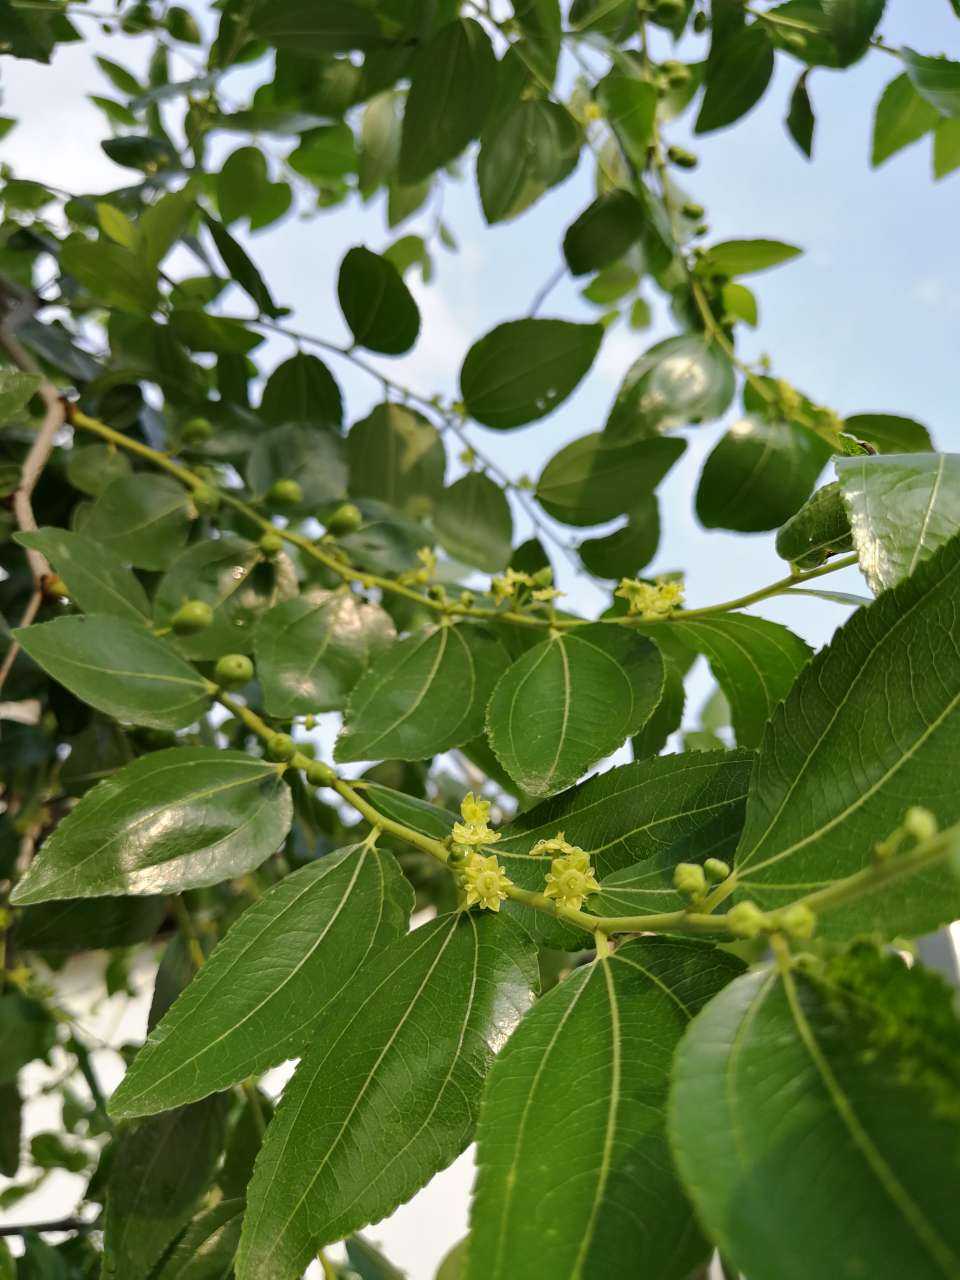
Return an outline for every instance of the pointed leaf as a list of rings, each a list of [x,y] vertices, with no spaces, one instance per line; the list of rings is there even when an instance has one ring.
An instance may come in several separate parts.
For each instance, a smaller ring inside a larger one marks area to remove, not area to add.
[[[446,463],[446,455],[439,433],[426,418],[405,406],[393,403],[385,403],[375,407],[367,417],[354,424],[347,439],[347,455],[349,467],[349,491],[352,497],[371,497],[413,515],[422,512],[425,498],[429,501],[435,499],[442,489]]]
[[[176,892],[220,882],[250,872],[279,848],[290,826],[292,809],[289,791],[276,766],[243,753],[204,747],[179,747],[144,755],[86,793],[70,814],[59,823],[16,888],[11,900],[24,905],[51,899]]]
[[[456,559],[493,574],[505,568],[510,558],[513,529],[513,519],[503,488],[488,476],[479,472],[470,472],[442,492],[437,503],[434,518],[436,533],[445,550]]]
[[[879,99],[875,114],[872,144],[871,163],[875,168],[897,152],[932,131],[941,118],[940,113],[918,93],[907,74],[903,73],[888,84]]]
[[[802,569],[816,567],[833,555],[852,550],[853,544],[850,523],[839,482],[833,482],[817,490],[792,518],[786,522],[778,532],[775,545],[778,555]]]
[[[708,343],[700,334],[685,334],[656,343],[630,367],[621,385],[604,429],[604,434],[610,444],[626,445],[687,424],[705,422],[722,416],[730,405],[736,385],[733,369],[727,356],[714,344]]]
[[[353,334],[355,343],[368,349],[390,355],[399,355],[409,350],[415,344],[420,328],[420,317],[417,305],[397,269],[389,260],[363,247],[349,249],[342,262],[338,280],[338,296],[345,319]]]
[[[712,48],[706,71],[706,86],[704,98],[695,126],[695,133],[703,134],[733,123],[747,113],[762,97],[773,73],[774,53],[770,38],[763,24],[756,21],[722,42],[718,48]]]
[[[579,544],[578,551],[584,565],[591,574],[607,579],[634,578],[652,560],[658,548],[660,537],[659,505],[653,494],[640,497],[632,506],[628,523],[619,530],[600,538],[588,539]]]
[[[239,1241],[244,1207],[243,1199],[223,1199],[211,1207],[201,1209],[193,1218],[172,1252],[156,1275],[155,1280],[228,1280],[232,1273],[232,1264]]]
[[[621,258],[644,233],[646,222],[645,213],[638,200],[629,191],[617,190],[599,196],[567,229],[563,241],[563,251],[570,273],[579,275],[598,270]]]
[[[190,984],[153,1031],[111,1100],[110,1111],[117,1119],[126,1119],[189,1103],[299,1055],[322,1033],[325,1010],[363,963],[406,931],[413,894],[391,855],[363,846],[350,846],[288,875],[239,918]]]
[[[347,471],[341,438],[319,427],[291,422],[265,432],[257,438],[247,460],[246,476],[250,489],[259,497],[265,496],[276,480],[292,478],[299,484],[302,494],[300,501],[288,504],[284,511],[305,515],[313,515],[321,505],[335,501],[346,495]],[[315,421],[317,417],[315,413],[310,416]]]
[[[960,64],[945,57],[930,57],[919,54],[907,47],[899,51],[912,84],[923,99],[942,116],[951,117],[960,116]]]
[[[84,612],[115,615],[144,625],[150,621],[150,606],[141,583],[119,557],[108,547],[99,545],[91,539],[64,529],[46,528],[17,534],[15,539],[22,545],[38,550],[49,560],[68,587],[71,597]]]
[[[490,126],[483,136],[477,162],[477,184],[486,221],[491,224],[515,218],[539,199],[547,190],[563,181],[573,170],[579,156],[581,139],[577,124],[562,107],[555,103],[538,99],[523,99],[494,127]]]
[[[866,413],[849,416],[844,423],[844,431],[858,438],[868,440],[881,454],[888,453],[922,452],[932,450],[933,446],[928,430],[915,420],[895,415]]]
[[[339,430],[343,414],[342,398],[338,385],[326,365],[315,356],[299,352],[273,369],[265,385],[259,411],[264,420],[273,426],[287,423],[302,423]]]
[[[179,552],[186,541],[193,511],[187,494],[182,485],[171,479],[153,474],[141,473],[120,477],[109,483],[76,530],[88,539],[102,544],[136,567],[151,570],[163,570]]]
[[[543,508],[555,519],[577,526],[599,524],[634,509],[644,497],[649,497],[687,447],[683,439],[659,437],[641,440],[626,446],[619,445],[603,433],[592,433],[572,441],[548,461],[537,483],[536,496]]]
[[[506,918],[460,914],[440,918],[405,936],[365,966],[328,1011],[323,1031],[303,1059],[271,1123],[250,1187],[237,1270],[237,1280],[294,1280],[321,1247],[387,1215],[454,1159],[471,1139],[482,1082],[494,1056],[529,1003],[536,980],[535,956],[521,931]],[[379,1134],[376,1148],[358,1146],[362,1135]]]

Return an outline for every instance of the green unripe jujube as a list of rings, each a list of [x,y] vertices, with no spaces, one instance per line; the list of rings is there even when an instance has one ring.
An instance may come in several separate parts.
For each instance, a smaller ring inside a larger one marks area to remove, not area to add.
[[[171,619],[171,627],[177,634],[188,635],[201,631],[210,626],[213,621],[213,611],[210,605],[204,601],[196,599],[185,602],[174,614]]]
[[[194,488],[192,495],[194,506],[199,514],[210,514],[216,511],[220,504],[220,494],[214,487],[206,483],[202,483]]]
[[[238,687],[249,682],[254,676],[254,666],[250,658],[241,654],[230,654],[223,656],[217,661],[214,674],[216,682],[223,687]]]
[[[289,478],[283,478],[275,481],[268,490],[267,499],[278,506],[293,506],[299,504],[303,499],[302,488],[298,482]]]
[[[281,733],[276,733],[266,742],[266,750],[269,757],[275,761],[286,762],[290,761],[297,752],[297,745],[289,734]]]
[[[181,439],[188,444],[195,444],[202,443],[212,438],[214,432],[213,427],[208,419],[201,417],[194,417],[185,422],[181,430]]]
[[[353,532],[360,528],[364,518],[358,507],[352,503],[344,503],[335,510],[328,518],[326,522],[326,528],[328,533],[338,536]]]
[[[279,553],[283,547],[283,540],[279,533],[271,532],[265,532],[261,537],[259,541],[259,546],[262,552],[269,556],[273,556]]]

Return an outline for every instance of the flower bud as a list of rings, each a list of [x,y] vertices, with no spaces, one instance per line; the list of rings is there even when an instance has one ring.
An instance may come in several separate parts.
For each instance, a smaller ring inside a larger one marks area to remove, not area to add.
[[[333,777],[333,773],[329,766],[320,761],[313,760],[305,769],[305,777],[310,784],[316,786],[322,786],[329,785]]]
[[[266,751],[269,758],[282,762],[289,762],[297,752],[297,747],[290,734],[280,733],[275,733],[266,741]]]
[[[921,806],[911,806],[904,815],[903,827],[906,833],[918,841],[923,841],[931,839],[938,834],[938,826],[937,819],[931,811]]]
[[[182,635],[189,635],[203,630],[210,626],[213,621],[213,611],[210,605],[204,601],[196,599],[185,602],[174,614],[171,619],[171,626],[175,633]]]
[[[708,23],[707,13],[699,9],[694,15],[693,22],[693,29],[696,34],[701,34],[706,30]]]
[[[211,514],[219,508],[220,502],[220,495],[216,488],[204,482],[194,487],[191,497],[198,514]]]
[[[730,865],[723,860],[713,857],[706,859],[704,866],[704,870],[708,879],[713,882],[719,883],[727,879],[731,873]]]
[[[796,903],[780,911],[776,917],[776,922],[780,929],[792,939],[803,941],[809,940],[813,935],[816,929],[816,917],[813,911],[803,903]]]
[[[767,923],[765,914],[753,902],[745,901],[734,905],[727,914],[725,918],[731,933],[736,937],[744,939],[751,939],[757,937],[764,929]]]
[[[700,864],[685,862],[680,862],[674,869],[673,884],[679,893],[690,898],[699,898],[706,892],[707,883],[704,869]]]
[[[224,688],[239,687],[247,683],[254,677],[254,666],[249,657],[241,654],[229,654],[221,657],[216,663],[214,677],[217,684]]]

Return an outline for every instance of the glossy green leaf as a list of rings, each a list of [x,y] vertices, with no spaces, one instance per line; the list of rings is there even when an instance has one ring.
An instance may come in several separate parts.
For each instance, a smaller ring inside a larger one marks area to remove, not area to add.
[[[881,453],[924,452],[933,448],[929,432],[925,427],[911,419],[894,415],[866,413],[851,415],[844,420],[844,431],[871,444]]]
[[[710,246],[705,252],[701,265],[704,270],[731,276],[736,276],[764,271],[790,261],[804,252],[797,247],[777,241],[762,239],[726,241]]]
[[[134,945],[154,937],[167,912],[167,900],[161,896],[57,901],[27,908],[18,915],[16,926],[16,942],[20,950],[37,950],[49,955]]]
[[[413,894],[391,855],[363,846],[351,846],[289,874],[243,914],[151,1034],[110,1102],[111,1114],[122,1120],[189,1103],[301,1054],[322,1031],[326,1009],[359,968],[406,930]]]
[[[347,457],[349,468],[349,491],[352,497],[370,496],[411,515],[423,510],[424,500],[433,501],[442,490],[446,464],[445,449],[436,428],[421,415],[405,406],[393,403],[385,403],[376,406],[368,416],[354,424],[347,438]]]
[[[683,670],[672,658],[662,652],[664,663],[664,684],[659,702],[647,722],[630,742],[634,760],[642,760],[659,754],[666,745],[671,735],[678,730],[682,722],[686,698]]]
[[[536,79],[547,87],[552,86],[556,75],[558,59],[560,53],[563,22],[559,0],[513,0],[512,6],[515,19],[523,36],[523,52],[529,60]]]
[[[734,423],[712,451],[703,467],[696,495],[696,510],[701,523],[708,528],[723,528],[746,533],[776,529],[792,516],[807,499],[831,452],[829,445],[810,431],[790,422],[768,421],[757,415],[748,415]]]
[[[839,482],[833,482],[817,490],[811,497],[779,531],[776,540],[776,548],[778,555],[804,569],[816,567],[833,555],[854,549],[849,518],[843,499]]]
[[[646,495],[638,500],[631,511],[628,522],[620,529],[601,538],[587,539],[579,544],[578,551],[584,565],[591,574],[608,579],[633,578],[652,560],[658,548],[660,537],[660,523],[658,503],[655,495]]]
[[[436,505],[434,523],[437,535],[445,550],[456,559],[490,573],[504,569],[510,559],[513,530],[513,519],[506,496],[500,485],[482,472],[470,472],[443,491]]]
[[[211,697],[205,680],[164,641],[137,624],[112,615],[91,615],[84,617],[67,617],[21,629],[15,634],[26,653],[53,678],[85,702],[112,717],[140,725],[165,729],[179,729],[194,723],[205,713]]]
[[[494,685],[508,663],[507,653],[490,631],[476,625],[441,625],[416,633],[393,645],[374,662],[353,689],[334,754],[339,761],[393,758],[417,761],[459,745],[479,735],[483,727],[484,708]]]
[[[66,468],[67,479],[73,487],[88,495],[98,497],[113,480],[130,475],[131,464],[128,456],[115,446],[103,444],[87,445],[74,445],[69,452]]]
[[[155,308],[158,299],[156,273],[144,259],[131,249],[108,240],[92,241],[77,238],[67,241],[60,254],[62,267],[96,298],[108,305],[125,310],[149,314]]]
[[[204,747],[178,747],[141,756],[89,791],[46,840],[25,876],[19,881],[11,900],[22,905],[56,899],[176,892],[218,883],[253,870],[279,848],[290,826],[292,810],[289,792],[275,765],[240,752]]]
[[[692,1209],[673,1169],[667,1141],[665,1112],[674,1050],[691,1018],[742,969],[739,961],[702,944],[680,940],[646,939],[629,942],[607,958],[576,970],[535,1005],[497,1059],[486,1085],[478,1130],[477,1177],[472,1204],[466,1280],[570,1280],[582,1276],[642,1275],[660,1280],[684,1280],[711,1249],[694,1224]],[[547,1160],[544,1153],[560,1142],[563,1158]]]
[[[601,195],[568,227],[563,240],[563,251],[570,273],[579,275],[598,270],[622,257],[643,234],[645,227],[645,214],[642,206],[630,192],[618,190]]]
[[[180,343],[193,351],[205,351],[228,355],[232,354],[245,355],[263,342],[263,335],[255,333],[238,321],[225,317],[211,316],[201,311],[182,308],[173,311],[170,316],[170,329]]]
[[[348,0],[325,0],[321,6],[308,0],[262,0],[253,13],[253,29],[260,38],[280,49],[287,49],[313,57],[333,53],[376,48],[387,43],[376,15],[365,5]]]
[[[960,454],[923,453],[837,459],[836,468],[861,568],[874,594],[885,590],[913,572],[917,566],[960,529]]]
[[[658,97],[656,87],[651,83],[614,69],[597,84],[596,95],[605,116],[633,165],[641,171],[646,167],[647,150],[653,139]]]
[[[69,589],[71,597],[84,612],[114,615],[143,624],[150,620],[150,606],[144,589],[133,573],[113,551],[84,536],[63,529],[45,528],[16,535],[16,540],[23,545],[39,551],[54,567]]]
[[[521,931],[506,918],[461,914],[441,917],[402,938],[365,966],[328,1010],[323,1031],[301,1062],[272,1122],[251,1183],[236,1280],[288,1280],[299,1273],[321,1247],[387,1215],[465,1148],[472,1135],[482,1082],[494,1056],[528,1005],[537,980],[535,957]],[[379,1149],[358,1150],[359,1137],[379,1133]]]
[[[694,1020],[678,1052],[670,1111],[670,1133],[674,1156],[703,1223],[726,1256],[754,1280],[804,1280],[812,1274],[865,1274],[880,1280],[944,1280],[960,1269],[960,1226],[950,1192],[958,1142],[955,1055],[960,1044],[949,988],[919,967],[910,973],[894,955],[856,964],[856,955],[783,975],[762,969],[734,981]]]
[[[177,481],[149,473],[138,473],[116,479],[105,488],[76,529],[89,540],[101,544],[138,568],[154,570],[164,569],[179,552],[186,541],[193,510],[186,491]]]
[[[730,701],[733,725],[739,746],[759,745],[765,724],[777,706],[787,695],[812,652],[806,643],[783,625],[760,618],[734,612],[687,621],[679,618],[668,623],[651,624],[643,630],[656,640],[667,629],[676,634],[683,644],[706,657],[717,681]]]
[[[686,442],[678,438],[650,437],[629,445],[617,445],[604,433],[592,433],[573,440],[548,461],[537,483],[536,497],[545,510],[556,519],[577,526],[598,524],[634,509],[644,497],[649,497],[686,448]]]
[[[296,574],[288,558],[282,554],[268,560],[256,544],[229,533],[217,539],[198,543],[188,548],[173,562],[157,588],[154,604],[156,624],[166,628],[186,600],[201,600],[210,606],[212,617],[210,625],[194,634],[176,637],[176,646],[183,655],[193,660],[212,659],[228,653],[248,653],[252,651],[255,625],[260,617],[278,601],[288,599],[297,593]]]
[[[347,469],[341,440],[329,431],[293,422],[266,431],[258,437],[248,457],[246,474],[248,485],[256,496],[264,497],[276,480],[293,478],[302,490],[301,501],[285,505],[285,513],[316,514],[317,508],[346,496]]]
[[[940,119],[940,113],[918,93],[907,73],[902,73],[886,86],[876,108],[872,141],[871,162],[875,168],[888,158],[933,130]]]
[[[899,52],[911,82],[918,93],[940,115],[950,117],[960,116],[960,64],[945,57],[932,57],[921,55],[908,48],[903,48]]]
[[[726,40],[711,55],[707,64],[705,94],[695,126],[695,133],[703,134],[733,123],[747,113],[762,97],[773,73],[774,53],[768,32],[763,24],[754,22]]]
[[[869,42],[884,11],[886,0],[821,0],[821,6],[828,19],[832,40],[838,55],[838,64],[845,67],[859,59],[867,50]]]
[[[56,1042],[56,1025],[51,1015],[40,1002],[16,990],[9,990],[0,996],[0,1082],[6,1084],[14,1081],[22,1068],[33,1061],[46,1057]]]
[[[456,157],[470,141],[479,136],[493,103],[496,80],[497,63],[489,38],[481,25],[469,17],[447,23],[418,51],[412,67],[410,88],[403,120],[399,165],[401,179],[408,183],[421,180]]]
[[[280,313],[264,280],[258,269],[239,243],[220,222],[207,213],[202,215],[218,252],[232,280],[244,290],[257,307],[258,312],[275,319]]]
[[[363,247],[355,247],[348,251],[341,264],[338,281],[338,293],[341,309],[358,345],[389,355],[398,355],[407,351],[415,344],[420,328],[420,314],[414,300],[396,267],[387,259]]]
[[[122,1132],[111,1163],[105,1212],[102,1280],[147,1280],[163,1253],[189,1221],[210,1182],[222,1149],[224,1134],[224,1107],[222,1098],[216,1097],[148,1119]]]
[[[625,444],[691,423],[701,423],[721,416],[729,406],[735,390],[735,377],[729,360],[719,348],[699,335],[690,334],[677,336],[655,344],[630,367],[619,389],[604,430],[611,443]]]
[[[960,121],[956,116],[940,120],[934,132],[934,176],[938,179],[948,175],[960,167]]]
[[[359,190],[365,199],[389,180],[395,172],[399,156],[403,97],[391,89],[372,98],[364,110],[360,128],[358,167]]]
[[[570,395],[591,367],[603,336],[603,326],[579,324],[559,320],[528,318],[499,325],[471,346],[461,369],[461,391],[468,413],[479,422],[498,429],[510,429],[546,416]]]
[[[542,796],[554,793],[576,781],[592,765],[615,750],[649,718],[659,700],[663,682],[663,665],[655,646],[621,628],[598,624],[554,634],[530,649],[503,674],[492,695],[487,712],[487,732],[491,746],[504,768],[528,794]]]
[[[294,422],[339,430],[343,414],[342,398],[337,384],[326,365],[314,355],[299,352],[273,369],[265,385],[259,412],[267,423],[277,425]]]
[[[803,154],[812,159],[816,119],[807,84],[807,73],[803,72],[798,79],[791,95],[789,109],[785,121],[788,132]]]
[[[548,190],[564,180],[573,170],[579,157],[581,139],[576,123],[559,104],[539,99],[524,99],[516,104],[500,123],[483,135],[477,161],[477,184],[486,221],[491,224],[512,219],[528,208]]]
[[[362,602],[349,591],[328,592],[315,590],[274,606],[262,617],[254,634],[257,674],[268,714],[283,719],[344,708],[351,690],[370,665],[394,642],[396,634],[391,618],[379,605]]]
[[[909,803],[929,807],[944,827],[960,818],[960,804],[952,762],[960,737],[960,659],[949,635],[960,595],[960,540],[955,538],[918,567],[913,575],[856,612],[805,668],[785,701],[776,709],[761,745],[736,866],[740,895],[771,909],[870,865],[873,844],[897,828]],[[865,930],[914,937],[960,915],[960,888],[934,868],[892,888],[821,914],[820,932],[842,936]]]
[[[241,1230],[244,1204],[241,1198],[222,1200],[210,1207],[203,1208],[194,1216],[169,1256],[156,1274],[155,1280],[229,1280]]]

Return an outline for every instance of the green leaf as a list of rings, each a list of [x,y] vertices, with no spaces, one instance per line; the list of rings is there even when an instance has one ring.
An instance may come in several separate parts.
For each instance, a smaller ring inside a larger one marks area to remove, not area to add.
[[[170,313],[170,330],[183,345],[194,351],[205,351],[228,355],[245,355],[260,344],[264,340],[262,335],[253,332],[242,323],[228,317],[210,316],[199,310],[179,308]]]
[[[907,74],[903,72],[886,86],[877,105],[874,122],[871,157],[871,164],[876,167],[905,147],[915,142],[935,128],[941,118],[939,112],[918,93]]]
[[[568,228],[563,238],[563,252],[568,268],[572,274],[579,275],[598,270],[622,257],[644,233],[646,219],[644,210],[634,195],[624,189],[601,194]]]
[[[56,1042],[56,1024],[42,1004],[18,991],[10,990],[0,996],[0,1083],[7,1084],[13,1082],[22,1068],[31,1062],[46,1057]]]
[[[11,1179],[16,1177],[20,1164],[20,1152],[22,1132],[22,1104],[16,1081],[0,1082],[0,1176]],[[16,1265],[10,1255],[4,1258],[5,1240],[0,1247],[0,1280],[16,1280]]]
[[[193,510],[183,485],[171,479],[148,472],[119,477],[109,483],[78,525],[77,531],[88,540],[99,544],[140,569],[163,570],[180,551],[186,541]]]
[[[82,535],[58,528],[46,528],[15,535],[21,545],[37,550],[52,563],[58,575],[65,581],[72,599],[87,613],[111,614],[144,624],[150,620],[150,605],[141,583],[113,551]]]
[[[392,1265],[384,1255],[361,1236],[354,1236],[345,1242],[347,1257],[351,1270],[362,1280],[406,1280],[405,1274]]]
[[[224,1100],[216,1097],[147,1120],[121,1133],[110,1168],[104,1224],[104,1247],[102,1280],[147,1280],[160,1257],[188,1222],[210,1182],[222,1150],[224,1135]]]
[[[388,402],[376,406],[369,415],[351,427],[346,446],[349,469],[349,491],[352,497],[372,497],[412,515],[422,511],[425,499],[431,502],[441,493],[446,466],[446,455],[439,433],[425,417],[403,405]]]
[[[267,431],[258,437],[248,456],[246,476],[249,487],[258,498],[266,496],[275,480],[293,478],[300,487],[302,492],[301,501],[285,505],[284,512],[313,516],[318,507],[344,497],[346,492],[347,472],[341,440],[326,429],[290,422]]]
[[[194,194],[189,183],[177,192],[170,192],[145,209],[139,220],[137,231],[137,248],[151,268],[156,268],[183,233],[195,210]]]
[[[571,843],[587,850],[601,880],[620,870],[647,863],[661,876],[661,867],[686,859],[700,860],[735,842],[741,830],[754,753],[742,750],[660,756],[614,768],[524,812],[505,828],[495,851],[511,879],[522,887],[542,891],[551,860],[549,856],[531,852],[537,840],[552,838],[561,830]],[[582,934],[533,910],[508,902],[507,907],[543,944],[572,950],[582,945]],[[587,900],[588,910],[603,900],[598,896]],[[629,913],[647,910],[647,904],[641,901]]]
[[[682,617],[668,623],[650,624],[643,630],[656,641],[667,629],[684,644],[707,658],[714,675],[730,702],[733,728],[739,745],[753,747],[760,743],[765,725],[777,706],[787,695],[812,652],[808,645],[786,627],[768,620],[738,613],[727,613],[719,616],[686,621]]]
[[[756,1280],[801,1280],[812,1275],[864,1274],[880,1280],[943,1280],[960,1270],[960,1227],[950,1191],[958,1141],[955,1058],[960,1039],[947,985],[920,967],[909,973],[893,955],[873,960],[878,973],[850,973],[854,957],[781,975],[765,969],[739,978],[714,999],[693,1022],[677,1054],[669,1124],[674,1158],[708,1233],[736,1269]],[[840,1236],[830,1228],[841,1220],[844,1225]]]
[[[486,426],[503,429],[521,426],[550,414],[570,395],[591,367],[603,336],[603,327],[548,319],[528,318],[499,325],[471,347],[462,366],[460,380],[462,395],[469,415]]]
[[[626,444],[692,423],[700,423],[721,417],[730,405],[736,385],[733,369],[725,354],[699,334],[685,334],[662,341],[649,348],[629,369],[621,385],[604,429],[611,443]]]
[[[155,1280],[226,1280],[232,1273],[232,1265],[240,1237],[244,1205],[242,1198],[223,1199],[212,1206],[203,1208],[195,1215],[171,1253],[155,1276]]]
[[[496,126],[484,132],[477,160],[477,184],[485,219],[490,224],[513,219],[532,205],[549,189],[563,181],[574,169],[579,157],[581,140],[577,124],[559,104],[541,99],[524,99],[515,105]]]
[[[512,515],[504,490],[488,476],[479,472],[470,472],[442,492],[436,505],[434,521],[437,536],[447,552],[455,558],[487,572],[496,572],[505,568],[510,558],[513,529]]]
[[[310,0],[260,0],[254,12],[251,25],[256,35],[279,49],[289,49],[298,54],[315,57],[333,53],[375,49],[390,43],[384,37],[378,17],[365,5],[344,0],[325,0],[321,6]]]
[[[0,426],[5,425],[19,417],[33,395],[37,392],[42,380],[39,375],[12,370],[1,370],[0,375]]]
[[[960,64],[945,57],[927,57],[905,47],[898,50],[911,82],[918,93],[940,115],[948,117],[960,117]]]
[[[394,642],[396,633],[391,618],[379,605],[360,601],[351,591],[328,592],[316,590],[274,606],[261,619],[254,634],[257,672],[267,713],[284,721],[292,717],[345,708],[350,691],[368,668]]]
[[[626,446],[611,443],[603,433],[592,433],[571,442],[548,461],[537,483],[536,497],[548,514],[565,523],[579,526],[598,524],[630,510],[645,496],[651,495],[663,478],[684,452],[687,443],[682,439],[657,437]]]
[[[562,21],[559,0],[513,0],[512,4],[514,16],[524,40],[520,46],[536,79],[549,88],[554,83],[561,46],[562,32]]]
[[[420,317],[417,305],[397,269],[389,260],[363,247],[355,247],[348,251],[341,264],[338,281],[338,297],[343,314],[357,344],[371,350],[391,355],[399,355],[411,349],[415,343],[420,329]]]
[[[168,729],[183,728],[197,721],[206,711],[210,698],[207,682],[168,645],[141,626],[118,616],[92,615],[81,617],[63,617],[14,632],[25,652],[52,677],[86,703],[112,717],[140,725]]]
[[[816,123],[815,115],[807,86],[807,74],[805,70],[798,79],[791,96],[789,108],[785,123],[791,137],[799,148],[808,158],[812,158],[814,135]]]
[[[596,96],[604,114],[631,163],[641,171],[647,166],[647,150],[653,139],[658,98],[656,87],[651,83],[615,69],[608,74],[596,85]]]
[[[110,81],[114,88],[128,96],[135,96],[142,92],[143,87],[133,74],[121,65],[104,57],[98,55],[95,60],[97,64]]]
[[[682,722],[685,704],[684,672],[677,662],[662,652],[664,663],[664,685],[660,700],[648,721],[630,741],[634,760],[641,760],[660,754],[672,734],[678,730]]]
[[[708,248],[701,262],[704,271],[736,276],[764,271],[798,257],[804,251],[794,246],[773,240],[761,239],[745,239],[720,242]]]
[[[960,167],[960,121],[955,117],[942,119],[936,127],[934,135],[934,177],[938,179],[948,175]]]
[[[115,446],[104,444],[73,446],[67,455],[66,468],[67,479],[73,487],[90,496],[98,497],[112,481],[130,475],[131,466],[128,456]]]
[[[472,1135],[482,1082],[495,1054],[529,1004],[536,981],[536,959],[521,931],[506,918],[465,914],[442,917],[403,937],[365,966],[328,1010],[323,1031],[301,1061],[270,1126],[250,1187],[236,1280],[287,1280],[303,1269],[320,1247],[386,1215],[418,1190],[465,1147]],[[387,1136],[386,1147],[357,1148],[363,1134]]]
[[[105,240],[95,242],[80,238],[67,240],[62,249],[60,258],[63,269],[75,278],[89,293],[109,306],[140,313],[151,313],[158,301],[156,272],[140,255],[121,245]]]
[[[656,553],[660,537],[659,507],[655,495],[644,495],[636,502],[627,524],[620,529],[601,538],[587,539],[579,544],[578,551],[584,565],[591,574],[607,579],[633,578],[651,561]]]
[[[774,52],[767,30],[760,22],[754,22],[722,42],[718,48],[712,48],[706,69],[704,97],[695,126],[695,133],[702,134],[730,125],[747,113],[761,98],[772,76],[774,64]]]
[[[299,352],[273,369],[265,385],[259,411],[261,416],[268,424],[305,423],[338,431],[342,422],[343,408],[340,390],[327,366],[315,356]]]
[[[266,158],[257,147],[242,147],[232,153],[225,161],[216,178],[217,202],[223,222],[227,225],[241,218],[247,218],[252,230],[268,225],[287,211],[291,202],[291,188],[284,182],[274,183],[270,181]]]
[[[883,13],[886,0],[820,0],[822,10],[827,15],[832,41],[838,53],[838,66],[845,67],[858,60],[867,50],[870,40]]]
[[[698,943],[657,938],[631,941],[608,957],[577,969],[535,1005],[496,1060],[486,1085],[478,1130],[477,1163],[465,1280],[540,1280],[545,1277],[640,1275],[666,1280],[684,1280],[711,1250],[698,1230],[669,1155],[665,1115],[673,1053],[692,1016],[742,969],[738,960]],[[546,1153],[560,1140],[564,1158],[544,1159]]]
[[[275,319],[280,313],[260,272],[241,246],[219,221],[203,211],[204,221],[213,239],[217,250],[232,280],[249,295],[260,313]]]
[[[204,747],[177,747],[140,757],[86,793],[49,836],[10,899],[22,905],[56,899],[176,892],[214,884],[252,871],[279,848],[290,826],[292,808],[288,789],[275,765],[240,752]]]
[[[363,175],[364,155],[358,157],[355,139],[350,127],[344,122],[312,129],[303,135],[300,144],[287,158],[287,162],[294,171],[306,177],[327,195],[332,184],[336,190],[339,180],[358,171],[359,164]]]
[[[710,454],[702,470],[696,497],[697,516],[705,527],[754,532],[777,528],[792,516],[807,499],[831,452],[829,445],[810,431],[791,422],[769,421],[757,415],[748,415],[735,422]]]
[[[870,865],[873,845],[899,826],[908,803],[929,807],[944,827],[960,818],[960,797],[954,784],[952,760],[960,740],[960,657],[950,640],[951,618],[960,598],[960,540],[955,538],[918,567],[913,575],[856,612],[805,668],[785,701],[776,710],[764,736],[753,781],[745,828],[736,858],[736,873],[741,894],[770,909],[794,900],[800,888],[812,891]],[[835,937],[874,929],[887,935],[916,936],[960,915],[960,889],[935,868],[895,887],[821,915],[820,931]]]
[[[358,171],[360,193],[366,199],[389,180],[395,172],[399,158],[402,97],[397,93],[391,90],[374,96],[364,109],[361,123]]]
[[[159,584],[154,601],[156,623],[160,627],[169,626],[180,607],[186,600],[200,600],[210,606],[213,618],[208,626],[194,634],[176,637],[175,644],[184,656],[194,660],[211,659],[230,653],[252,652],[254,627],[259,618],[276,602],[296,595],[298,586],[295,571],[289,559],[283,554],[267,559],[256,544],[231,534],[223,534],[220,538],[198,543],[190,547],[174,562]]]
[[[411,84],[403,119],[399,166],[401,180],[406,183],[420,181],[455,158],[471,140],[479,136],[493,103],[496,84],[497,63],[488,35],[476,21],[466,17],[446,24],[417,51],[411,71]]]
[[[927,429],[911,419],[893,415],[867,413],[848,416],[844,423],[844,431],[858,438],[867,440],[881,453],[912,453],[932,450],[933,446]]]
[[[60,955],[76,952],[132,945],[153,938],[167,913],[167,901],[162,895],[139,898],[122,898],[61,901],[30,907],[21,912],[16,922],[16,942],[20,949]]]
[[[529,795],[546,796],[572,784],[591,766],[618,748],[627,737],[638,731],[656,707],[663,685],[663,666],[658,650],[648,641],[613,625],[595,624],[554,634],[527,651],[500,677],[487,710],[487,732],[492,748],[506,771]]]
[[[356,972],[380,950],[406,932],[413,894],[391,855],[357,844],[315,861],[286,877],[243,914],[151,1034],[110,1102],[110,1111],[118,1119],[127,1119],[189,1103],[300,1055],[322,1032],[326,1009]]]
[[[483,727],[484,708],[496,681],[507,665],[507,656],[499,641],[487,629],[472,625],[444,624],[407,637],[379,656],[353,689],[335,752],[338,761],[385,759],[420,760],[478,737]]]
[[[923,453],[837,459],[836,468],[861,568],[875,594],[885,590],[913,572],[915,568],[960,529],[960,455]]]
[[[852,550],[853,544],[849,519],[843,500],[839,482],[834,482],[819,489],[778,532],[776,540],[777,554],[803,569],[816,567],[832,555]]]

